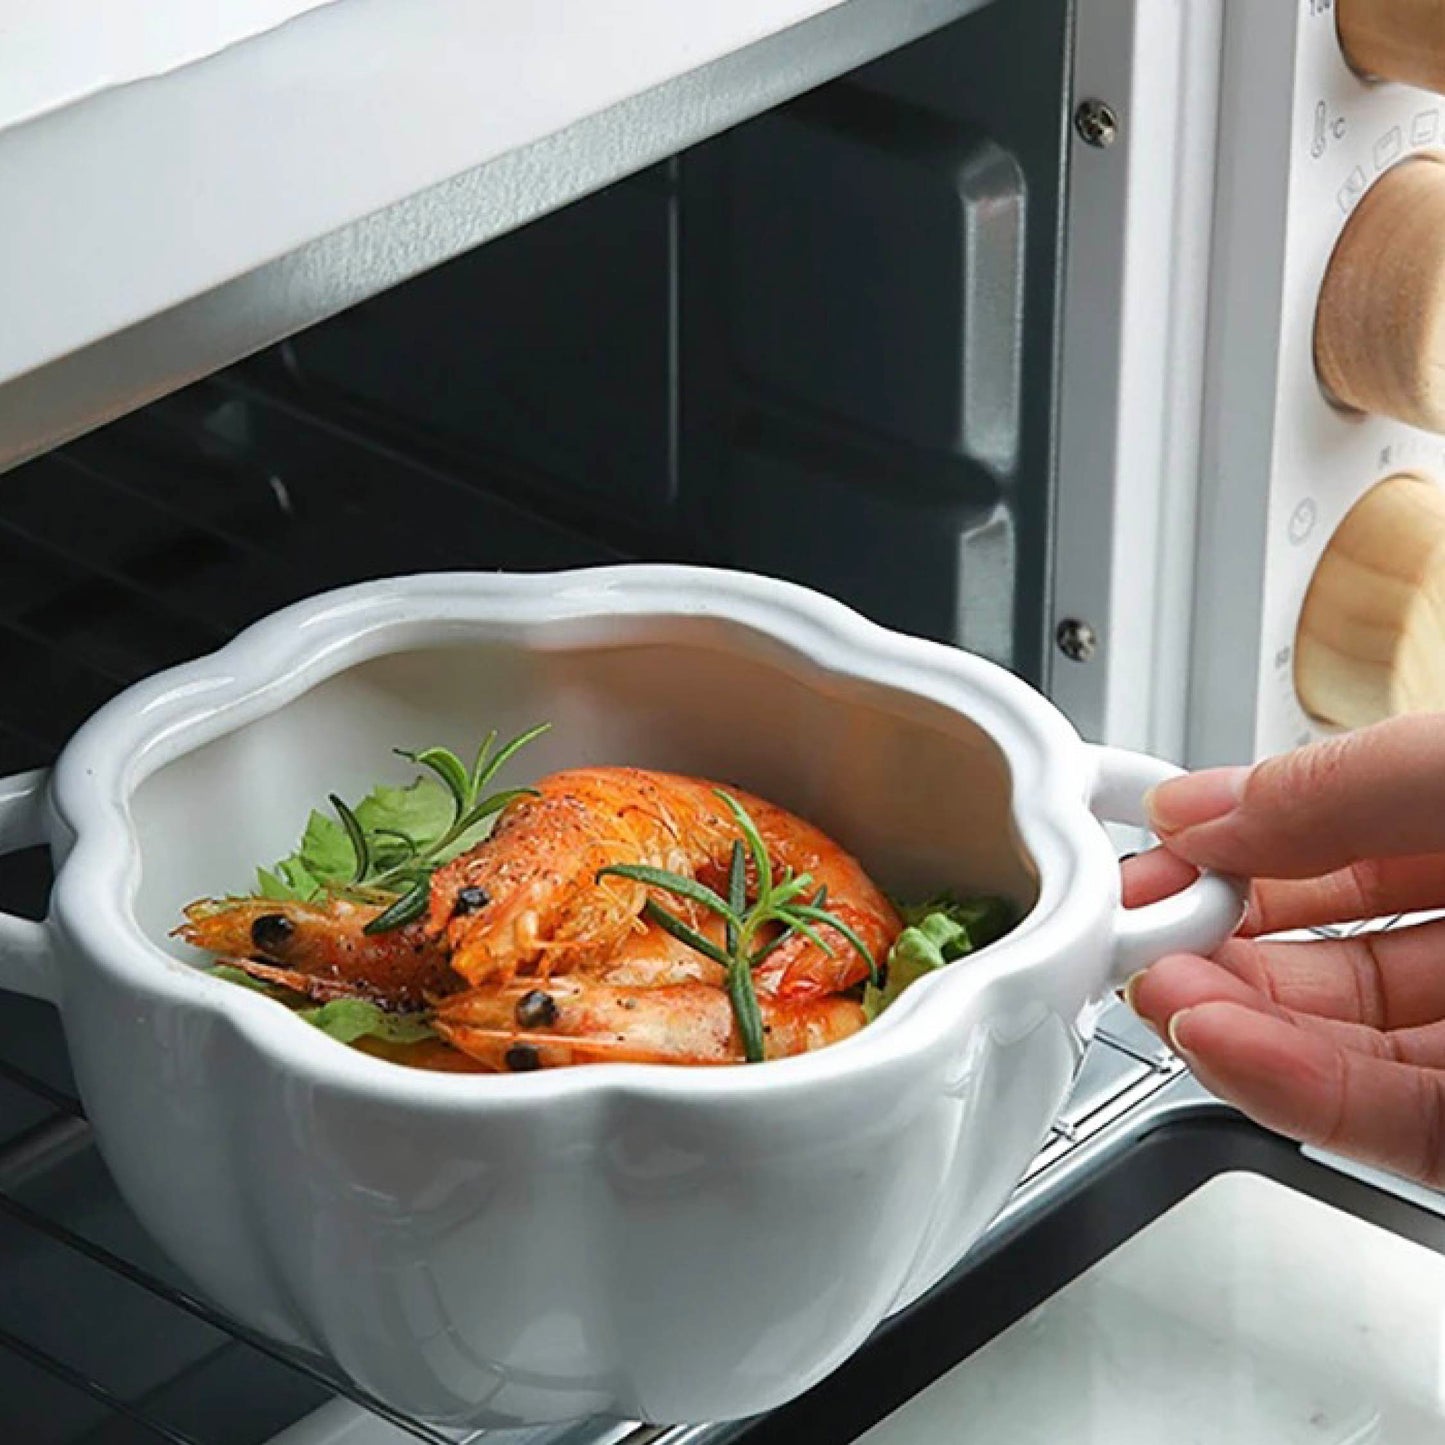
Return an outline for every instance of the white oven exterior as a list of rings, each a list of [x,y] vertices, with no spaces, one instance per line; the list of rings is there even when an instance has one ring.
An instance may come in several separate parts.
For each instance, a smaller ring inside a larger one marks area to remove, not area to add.
[[[1055,639],[1047,685],[1051,696],[1086,734],[1185,762],[1193,612],[1194,552],[1203,410],[1224,0],[1083,0],[1077,11],[1073,85],[1075,104],[1103,101],[1117,119],[1117,134],[1109,146],[1090,145],[1077,130],[1073,139],[1063,307],[1059,450],[1051,615],[1055,628],[1084,622],[1096,640],[1093,655],[1084,662],[1068,657]]]
[[[1313,338],[1323,279],[1341,233],[1379,179],[1412,155],[1436,151],[1445,132],[1445,96],[1411,86],[1364,78],[1348,65],[1336,34],[1336,0],[1301,0],[1297,5],[1227,5],[1206,409],[1187,748],[1193,762],[1205,764],[1276,753],[1326,735],[1332,729],[1309,715],[1298,697],[1295,672],[1297,629],[1307,589],[1336,528],[1352,506],[1383,478],[1406,471],[1445,482],[1445,440],[1393,418],[1340,408],[1329,399],[1316,373]],[[1403,352],[1390,358],[1403,372],[1418,362]],[[1418,275],[1428,280],[1435,258],[1421,255]]]
[[[1106,98],[1121,116],[1117,141],[1103,150],[1076,142],[1068,226],[1053,617],[1089,622],[1098,649],[1087,664],[1053,651],[1050,693],[1087,733],[1160,752],[1192,767],[1250,760],[1302,745],[1333,731],[1301,705],[1295,678],[1296,630],[1313,573],[1345,513],[1378,482],[1403,470],[1445,481],[1445,442],[1403,421],[1341,409],[1325,394],[1314,365],[1313,338],[1322,281],[1341,232],[1377,179],[1410,155],[1437,150],[1445,133],[1445,103],[1432,91],[1362,76],[1346,60],[1337,30],[1337,0],[1250,4],[1240,0],[1083,0],[1078,9],[1074,96]]]
[[[440,0],[412,7],[385,0],[219,0],[200,17],[181,0],[70,0],[66,11],[0,0],[0,187],[9,202],[0,237],[0,472],[985,7],[1015,0],[691,0]],[[1057,480],[1042,603],[1045,689],[1086,737],[1200,766],[1269,754],[1322,734],[1295,696],[1291,651],[1304,590],[1336,523],[1372,483],[1405,466],[1445,479],[1445,446],[1430,434],[1391,420],[1344,415],[1323,396],[1309,355],[1315,303],[1330,253],[1365,188],[1400,158],[1445,139],[1445,102],[1411,86],[1366,82],[1342,59],[1332,0],[1073,0],[1071,105],[1055,119],[1068,138],[1054,409]],[[1212,1106],[1175,1058],[1120,1003],[1103,1015],[1073,1095],[997,1231],[1014,1231],[1165,1117],[1193,1117]],[[391,1445],[415,1433],[338,1399],[279,1436],[289,1445]],[[46,1121],[21,1152],[0,1144],[4,1188],[87,1146],[83,1118]],[[650,1445],[657,1433],[598,1423],[533,1444]],[[703,1428],[666,1436],[666,1445],[712,1445]]]
[[[14,465],[588,193],[969,14],[985,0],[729,0],[681,6],[670,0],[625,0],[602,7],[580,0],[440,0],[418,7],[373,0],[225,0],[197,18],[183,1],[71,0],[63,22],[22,0],[0,1],[0,193],[18,198],[0,240],[0,467]],[[83,46],[65,37],[88,32],[105,39]]]
[[[744,0],[689,7],[639,0],[602,12],[573,0],[396,7],[371,0],[271,0],[265,7],[223,5],[178,27],[141,23],[152,7],[77,0],[101,40],[67,48],[55,21],[10,0],[0,102],[0,189],[18,198],[0,241],[0,467],[17,463],[623,175],[968,14],[983,0]],[[1315,559],[1347,505],[1400,459],[1445,470],[1445,455],[1429,436],[1392,422],[1344,419],[1323,399],[1308,361],[1308,333],[1321,273],[1348,210],[1336,200],[1357,168],[1371,178],[1401,151],[1432,144],[1425,118],[1440,107],[1421,91],[1361,81],[1340,56],[1331,0],[1077,0],[1073,41],[1073,103],[1103,102],[1114,124],[1106,145],[1072,134],[1059,339],[1056,490],[1047,628],[1074,627],[1075,645],[1049,648],[1045,687],[1087,736],[1197,764],[1276,751],[1319,733],[1294,698],[1288,663],[1293,620]],[[1344,138],[1313,157],[1308,139],[1319,104],[1346,122]],[[226,187],[196,184],[208,168],[229,178]]]

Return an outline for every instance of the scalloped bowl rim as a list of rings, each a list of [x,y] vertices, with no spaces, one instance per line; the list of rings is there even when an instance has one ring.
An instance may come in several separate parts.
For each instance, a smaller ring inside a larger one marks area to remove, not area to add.
[[[699,1101],[808,1088],[957,1041],[956,1027],[974,997],[999,979],[1048,965],[1096,912],[1117,906],[1118,878],[1113,852],[1088,803],[1094,772],[1085,743],[1049,701],[1004,669],[972,654],[888,630],[833,600],[791,583],[709,568],[638,564],[534,574],[431,573],[374,581],[321,594],[258,620],[217,651],[136,684],[103,707],[77,731],[55,766],[51,795],[55,811],[74,837],[52,894],[52,918],[78,953],[140,991],[213,1014],[238,1030],[276,1067],[351,1093],[449,1108],[528,1107],[547,1100],[627,1093]],[[746,1067],[703,1068],[614,1063],[513,1075],[446,1073],[407,1068],[338,1043],[263,996],[214,977],[163,950],[144,932],[134,912],[142,859],[129,801],[143,779],[188,752],[277,709],[350,666],[421,645],[407,632],[486,626],[533,630],[610,618],[635,622],[714,619],[780,643],[822,674],[924,698],[966,718],[990,737],[1009,769],[1013,826],[1037,869],[1039,896],[1020,925],[964,968],[943,970],[917,984],[892,1009],[854,1036],[815,1052]],[[61,993],[76,985],[65,970]]]

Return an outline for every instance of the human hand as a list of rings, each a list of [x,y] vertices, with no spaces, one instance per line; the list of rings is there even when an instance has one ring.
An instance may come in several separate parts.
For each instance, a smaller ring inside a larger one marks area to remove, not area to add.
[[[1163,845],[1125,863],[1124,902],[1135,907],[1177,891],[1202,867],[1252,877],[1248,912],[1239,933],[1210,958],[1170,955],[1131,980],[1125,994],[1135,1010],[1175,1047],[1206,1087],[1267,1128],[1438,1186],[1445,1186],[1445,920],[1337,940],[1266,941],[1264,934],[1445,908],[1445,718],[1444,714],[1402,718],[1308,747],[1250,768],[1209,770],[1164,784],[1150,797],[1151,819]]]

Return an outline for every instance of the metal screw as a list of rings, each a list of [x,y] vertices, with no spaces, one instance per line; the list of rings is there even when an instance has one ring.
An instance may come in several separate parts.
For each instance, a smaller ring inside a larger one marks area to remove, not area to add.
[[[1086,663],[1094,658],[1098,649],[1098,637],[1093,627],[1085,621],[1067,617],[1058,624],[1055,635],[1057,645],[1063,654],[1072,661]]]
[[[1077,108],[1074,118],[1075,128],[1081,138],[1089,145],[1098,148],[1106,148],[1112,145],[1118,137],[1119,121],[1116,112],[1106,102],[1095,99],[1086,99]]]

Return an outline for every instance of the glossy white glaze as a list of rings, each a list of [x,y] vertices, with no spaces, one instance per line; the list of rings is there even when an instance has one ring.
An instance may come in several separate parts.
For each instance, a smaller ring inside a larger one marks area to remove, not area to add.
[[[130,1204],[159,1241],[217,1300],[257,1326],[331,1354],[360,1383],[405,1410],[442,1422],[496,1425],[601,1413],[668,1422],[738,1417],[784,1403],[839,1365],[882,1319],[953,1266],[1007,1198],[1064,1099],[1079,1056],[1075,1020],[1121,973],[1174,947],[1212,947],[1238,921],[1238,890],[1216,877],[1125,919],[1111,847],[1090,808],[1129,822],[1143,788],[1173,771],[1152,760],[1087,747],[1045,699],[998,667],[949,648],[890,633],[803,589],[738,574],[646,565],[549,576],[433,575],[368,584],[296,606],[251,628],[221,652],[132,688],[80,729],[53,771],[0,784],[0,848],[44,836],[59,868],[47,922],[0,919],[0,984],[57,999],[100,1146]],[[167,936],[183,902],[247,884],[253,864],[287,850],[318,793],[355,794],[375,780],[394,746],[472,746],[485,728],[516,729],[544,718],[555,725],[518,778],[570,763],[624,762],[701,772],[763,793],[816,819],[894,890],[1003,888],[1033,907],[1015,933],[974,960],[928,979],[860,1036],[807,1057],[727,1070],[611,1065],[507,1077],[447,1076],[403,1069],[337,1045],[268,1000],[203,975]]]

